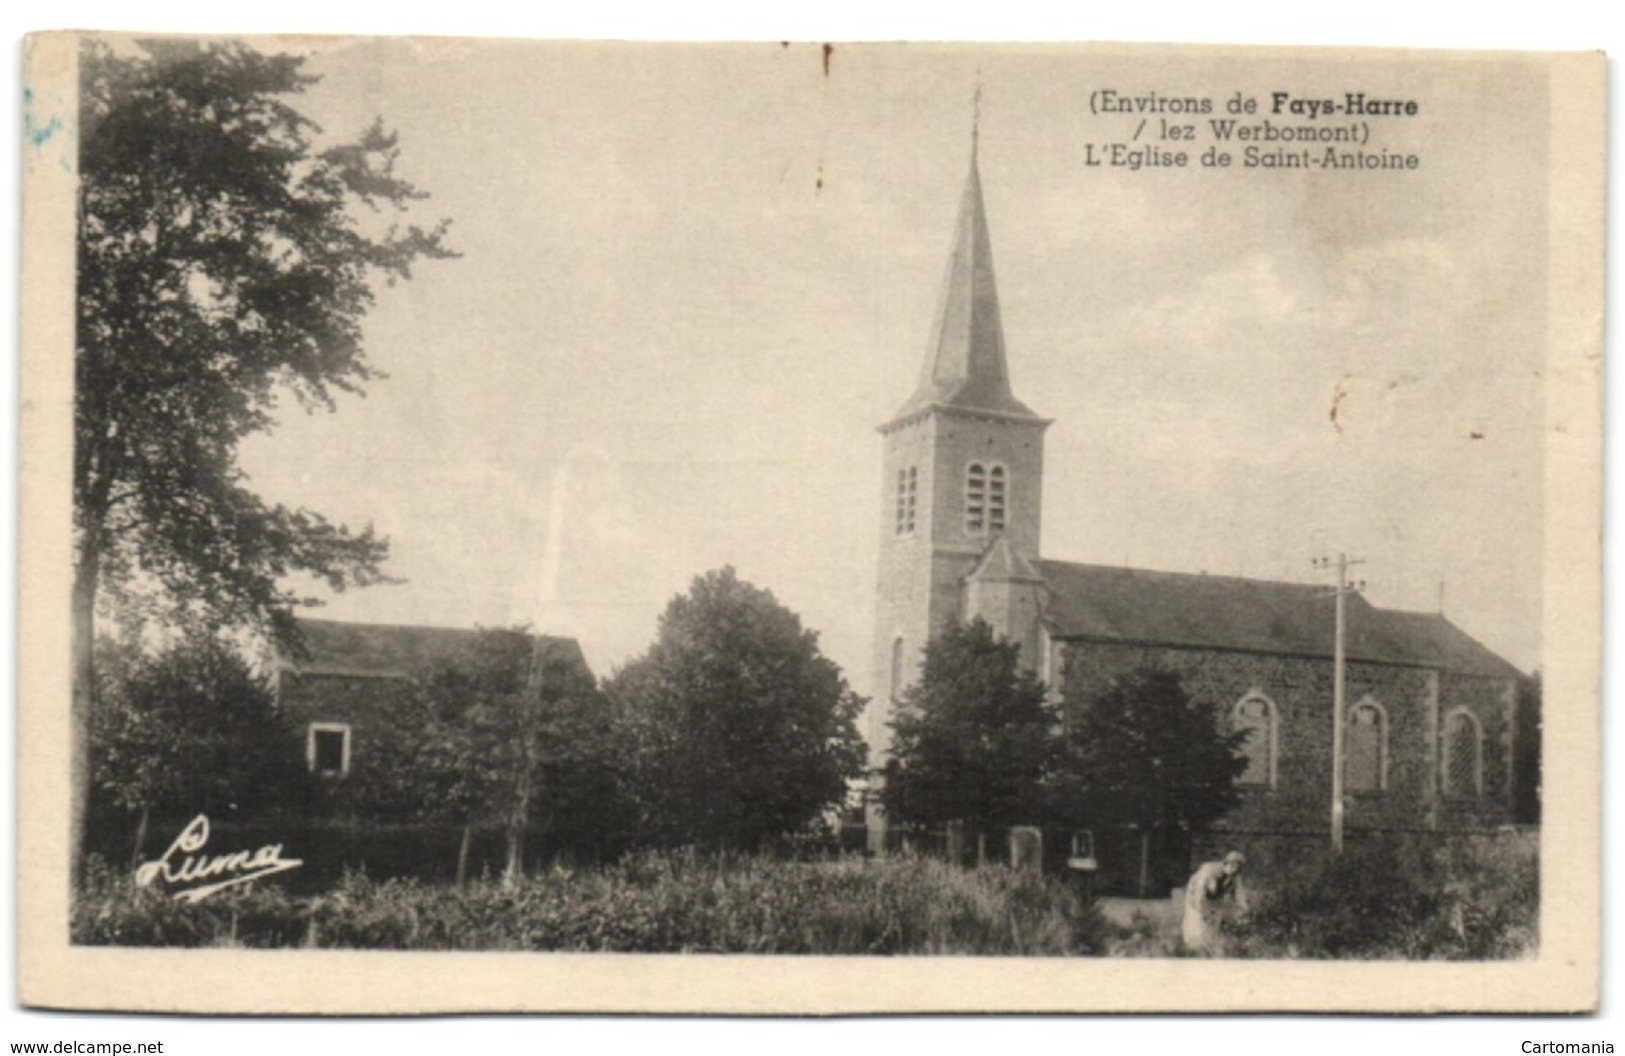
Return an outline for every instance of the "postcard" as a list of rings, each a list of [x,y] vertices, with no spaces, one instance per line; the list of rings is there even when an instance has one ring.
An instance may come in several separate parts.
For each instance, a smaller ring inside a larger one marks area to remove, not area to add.
[[[563,1012],[769,1014],[1188,1011],[1577,1012],[1598,1003],[1604,78],[1601,54],[1093,44],[658,43],[49,33],[28,38],[25,77],[18,877],[20,998],[38,1008],[205,1013]]]

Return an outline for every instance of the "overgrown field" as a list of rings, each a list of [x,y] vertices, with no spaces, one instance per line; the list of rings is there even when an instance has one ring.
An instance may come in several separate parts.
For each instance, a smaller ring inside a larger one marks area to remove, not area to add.
[[[1539,895],[1538,833],[1526,832],[1429,840],[1354,840],[1338,858],[1320,851],[1279,872],[1249,876],[1252,910],[1225,922],[1225,953],[1230,956],[1269,959],[1493,960],[1534,956],[1538,947]],[[1180,907],[1157,903],[1154,912],[1137,912],[1128,923],[1108,924],[1107,952],[1119,956],[1178,957]]]
[[[271,883],[222,893],[191,906],[102,870],[95,870],[72,917],[73,941],[93,945],[652,952],[1180,956],[1177,906],[1122,927],[1105,923],[1091,901],[1057,878],[996,867],[968,870],[931,858],[783,860],[762,856],[643,852],[612,866],[540,872],[509,888],[488,877],[466,885],[407,879],[374,880],[352,872],[320,896],[298,896]],[[1537,835],[1426,842],[1353,842],[1341,857],[1306,857],[1289,872],[1255,876],[1251,912],[1228,926],[1228,955],[1272,959],[1506,959],[1536,953],[1539,899]]]
[[[680,852],[638,854],[607,868],[539,873],[510,888],[486,878],[463,887],[410,880],[375,881],[353,873],[321,897],[298,898],[270,885],[220,893],[192,906],[102,872],[93,876],[74,912],[72,940],[93,945],[361,948],[367,949],[900,954],[1066,955],[1101,953],[1104,928],[1086,900],[1054,878],[995,868],[967,871],[936,860],[907,857],[867,862],[856,859],[804,862]]]
[[[1340,858],[1321,857],[1265,895],[1245,930],[1237,930],[1236,953],[1257,957],[1393,959],[1506,959],[1535,955],[1538,944],[1539,902],[1538,833],[1525,832],[1434,841],[1352,843]]]

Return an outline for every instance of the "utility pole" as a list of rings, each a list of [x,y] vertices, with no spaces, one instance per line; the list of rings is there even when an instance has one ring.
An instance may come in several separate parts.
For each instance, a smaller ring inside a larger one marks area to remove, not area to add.
[[[1350,583],[1347,572],[1350,567],[1364,563],[1363,559],[1350,559],[1341,551],[1335,561],[1325,557],[1316,559],[1311,563],[1318,569],[1336,568],[1338,579],[1335,595],[1332,766],[1332,797],[1330,819],[1330,833],[1332,854],[1341,854],[1343,847],[1344,802],[1344,758],[1346,635],[1346,596],[1364,588],[1364,582]]]

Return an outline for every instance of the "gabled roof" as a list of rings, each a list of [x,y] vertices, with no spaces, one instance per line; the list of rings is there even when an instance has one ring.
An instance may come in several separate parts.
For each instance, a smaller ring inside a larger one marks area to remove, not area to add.
[[[1000,309],[975,148],[959,211],[953,245],[939,303],[934,341],[927,354],[916,391],[894,417],[893,424],[934,408],[984,413],[1044,421],[1012,395],[1005,352]]]
[[[472,629],[365,623],[301,618],[296,622],[306,645],[303,656],[281,655],[277,663],[299,675],[336,675],[350,677],[407,678],[435,662],[445,660],[472,644],[483,631]],[[549,660],[588,667],[577,642],[572,639],[547,636],[534,637]]]
[[[1038,565],[1049,591],[1046,621],[1052,636],[1330,658],[1334,645],[1335,600],[1326,586],[1040,560]],[[1423,666],[1461,673],[1519,677],[1518,670],[1458,629],[1441,615],[1379,609],[1355,593],[1346,601],[1346,651],[1349,659]]]
[[[1523,677],[1523,673],[1452,623],[1441,614],[1388,609],[1380,611],[1397,637],[1405,641],[1415,652],[1436,658],[1438,667],[1450,672],[1491,675],[1509,677]]]
[[[1043,582],[1043,578],[1026,559],[1021,556],[1010,543],[1007,536],[1000,534],[988,545],[978,563],[966,579],[972,581],[1003,582],[1015,581]]]

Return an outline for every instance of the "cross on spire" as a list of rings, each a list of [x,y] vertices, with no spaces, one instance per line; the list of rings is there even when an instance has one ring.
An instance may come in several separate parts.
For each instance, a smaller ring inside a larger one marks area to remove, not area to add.
[[[982,95],[981,70],[979,65],[973,100],[972,151],[973,163],[978,152],[979,136],[980,109]]]
[[[896,422],[932,408],[967,410],[1010,418],[1038,419],[1037,415],[1012,395],[1006,359],[1001,318],[976,150],[979,128],[981,89],[979,78],[973,101],[973,148],[932,337],[916,391],[894,418]]]

